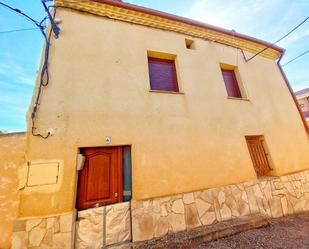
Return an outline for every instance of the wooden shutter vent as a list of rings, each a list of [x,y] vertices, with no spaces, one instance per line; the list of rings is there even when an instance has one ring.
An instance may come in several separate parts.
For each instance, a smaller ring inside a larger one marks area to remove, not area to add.
[[[263,142],[264,144],[264,137],[262,136],[247,136],[246,139],[249,151],[257,176],[264,176],[268,174],[271,169],[265,148]]]

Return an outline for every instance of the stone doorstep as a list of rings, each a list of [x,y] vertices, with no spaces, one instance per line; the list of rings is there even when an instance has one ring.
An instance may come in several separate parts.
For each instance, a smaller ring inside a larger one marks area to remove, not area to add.
[[[144,242],[137,242],[133,243],[133,248],[139,248],[137,249],[146,248],[160,249],[167,248],[177,248],[177,244],[181,241],[186,240],[188,245],[189,244],[192,246],[197,245],[214,240],[229,236],[252,229],[254,229],[269,225],[269,221],[267,217],[262,215],[250,215],[233,219],[228,221],[222,222],[212,225],[204,226],[181,232],[174,234],[166,235],[165,237],[151,240]]]

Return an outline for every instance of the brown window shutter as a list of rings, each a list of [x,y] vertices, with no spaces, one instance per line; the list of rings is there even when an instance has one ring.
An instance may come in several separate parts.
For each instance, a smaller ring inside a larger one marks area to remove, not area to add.
[[[251,158],[257,175],[259,176],[263,176],[267,174],[271,169],[267,156],[263,143],[263,136],[248,136],[247,135],[246,140]]]
[[[173,91],[178,92],[179,90],[177,80],[176,70],[175,65],[175,61],[173,60],[161,59],[149,57],[148,56],[149,73],[151,88],[153,90],[169,91]]]
[[[237,80],[235,74],[234,70],[229,70],[221,69],[223,77],[228,95],[228,96],[233,97],[240,98],[242,97],[241,94]]]

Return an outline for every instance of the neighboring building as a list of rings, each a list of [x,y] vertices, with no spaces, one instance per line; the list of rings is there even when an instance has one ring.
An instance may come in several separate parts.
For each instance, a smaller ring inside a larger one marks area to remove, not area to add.
[[[13,246],[26,243],[34,248],[68,248],[74,244],[76,248],[95,248],[130,241],[136,242],[163,236],[167,234],[250,214],[261,213],[273,218],[309,209],[308,197],[309,181],[309,143],[306,124],[302,120],[297,106],[281,68],[276,62],[283,55],[283,49],[263,41],[230,31],[191,20],[117,1],[107,0],[87,1],[67,0],[56,0],[56,18],[61,31],[58,40],[52,36],[48,62],[49,82],[45,88],[38,77],[32,104],[29,110],[26,157],[28,162],[20,169],[20,195],[19,218],[14,224]],[[40,92],[36,114],[30,115]],[[265,50],[248,63],[247,59],[264,49]]]
[[[16,133],[6,133],[0,134],[0,204],[0,248],[10,248],[14,221],[18,215],[19,202],[18,189],[18,166],[25,164],[26,136],[26,132],[20,132]]]
[[[309,88],[308,88],[295,92],[296,97],[298,101],[300,107],[302,111],[307,122],[309,123]]]

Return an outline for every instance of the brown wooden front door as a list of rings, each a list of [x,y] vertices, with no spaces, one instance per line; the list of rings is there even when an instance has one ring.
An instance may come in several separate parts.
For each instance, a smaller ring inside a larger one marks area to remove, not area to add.
[[[100,148],[88,148],[82,149],[81,153],[86,157],[84,168],[79,173],[78,180],[77,209],[81,210],[83,209],[121,202],[123,197],[122,182],[122,147],[102,147]]]
[[[265,176],[271,169],[264,146],[263,144],[264,140],[263,136],[247,136],[246,139],[250,155],[257,175],[260,176]]]

